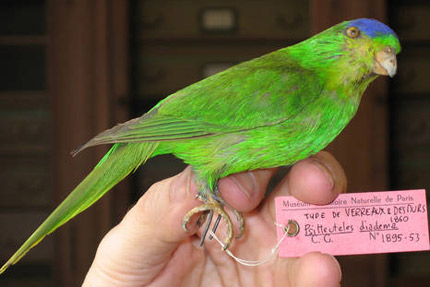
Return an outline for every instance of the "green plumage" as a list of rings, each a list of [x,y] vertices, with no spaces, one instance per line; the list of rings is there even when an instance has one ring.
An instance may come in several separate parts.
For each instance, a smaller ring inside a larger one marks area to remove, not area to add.
[[[339,24],[299,44],[279,50],[236,66],[187,87],[171,95],[159,103],[149,112],[141,117],[119,125],[98,135],[78,150],[100,144],[114,143],[112,149],[83,181],[48,218],[1,269],[0,273],[16,262],[45,236],[90,206],[113,186],[149,158],[161,154],[171,153],[193,167],[202,201],[222,206],[223,202],[215,197],[217,180],[230,174],[253,169],[290,165],[321,150],[335,138],[355,115],[362,95],[369,83],[376,78],[375,54],[389,46],[398,54],[400,47],[397,37],[388,27],[374,20],[360,19]],[[346,31],[355,24],[360,32],[359,37],[349,37]]]

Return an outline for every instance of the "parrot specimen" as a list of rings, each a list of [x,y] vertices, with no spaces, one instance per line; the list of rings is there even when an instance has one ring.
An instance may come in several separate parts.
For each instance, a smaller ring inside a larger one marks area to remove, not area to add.
[[[0,273],[18,261],[47,235],[90,206],[121,180],[151,157],[163,154],[172,154],[192,166],[198,191],[198,198],[203,204],[189,211],[183,218],[182,224],[185,231],[191,216],[201,214],[201,219],[216,212],[225,222],[227,227],[224,248],[228,248],[234,236],[231,220],[225,209],[230,208],[223,200],[217,188],[218,180],[231,174],[251,170],[290,165],[318,152],[331,142],[344,128],[356,113],[362,95],[369,84],[380,75],[395,76],[397,68],[396,54],[401,50],[398,38],[393,30],[377,20],[363,18],[340,23],[304,41],[237,65],[182,89],[170,95],[140,117],[118,125],[99,134],[75,151],[75,153],[92,146],[113,143],[114,145],[89,174],[53,212],[2,267]],[[244,221],[241,212],[232,210],[237,218],[240,236],[244,229]]]

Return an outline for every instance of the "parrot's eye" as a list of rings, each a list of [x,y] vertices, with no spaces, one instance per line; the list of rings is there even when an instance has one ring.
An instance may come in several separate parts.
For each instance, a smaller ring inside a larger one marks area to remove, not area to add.
[[[350,38],[357,38],[360,34],[360,30],[356,27],[353,26],[353,27],[348,28],[346,31],[346,35]]]

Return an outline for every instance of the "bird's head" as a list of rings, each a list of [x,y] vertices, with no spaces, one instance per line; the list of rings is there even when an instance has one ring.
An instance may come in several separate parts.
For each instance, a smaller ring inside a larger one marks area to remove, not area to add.
[[[378,75],[387,75],[392,77],[396,74],[397,68],[397,63],[396,56],[401,50],[400,44],[397,36],[393,30],[384,24],[376,20],[372,19],[361,18],[356,20],[346,21],[336,25],[305,41],[293,46],[291,50],[292,55],[299,59],[305,67],[316,69],[330,77],[338,75],[346,81],[363,82],[368,82],[367,79],[372,80]]]
[[[362,58],[367,65],[367,69],[373,73],[379,75],[387,75],[392,77],[396,74],[397,66],[396,54],[400,52],[401,49],[399,41],[397,36],[393,30],[384,24],[376,20],[363,18],[343,23],[344,29],[345,49],[349,50],[350,53]]]

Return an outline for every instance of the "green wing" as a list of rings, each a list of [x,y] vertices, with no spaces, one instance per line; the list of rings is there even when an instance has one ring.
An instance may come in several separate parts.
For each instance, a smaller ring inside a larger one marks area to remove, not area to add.
[[[214,126],[210,128],[211,132],[207,132],[207,125],[200,125],[195,122],[169,117],[152,116],[151,114],[146,114],[143,116],[118,125],[99,134],[83,145],[71,153],[75,155],[84,149],[96,145],[112,143],[128,143],[148,141],[162,141],[207,136],[213,134],[216,130],[220,131],[223,130],[219,127]]]
[[[156,112],[158,117],[170,117],[197,122],[200,126],[204,123],[208,125],[207,132],[211,132],[213,126],[226,128],[226,132],[253,128],[265,125],[277,124],[297,115],[310,103],[319,97],[323,89],[323,84],[315,73],[303,68],[288,56],[288,47],[238,65],[187,87],[173,94],[158,104],[150,113]]]
[[[296,63],[288,58],[288,53],[282,49],[259,58],[240,64],[220,73],[189,86],[171,95],[159,103],[149,112],[141,117],[116,126],[99,134],[73,153],[76,153],[87,147],[101,144],[150,141],[164,141],[200,137],[241,131],[263,126],[278,124],[298,115],[305,106],[316,99],[320,95],[322,88],[316,75],[309,71],[302,68]]]

